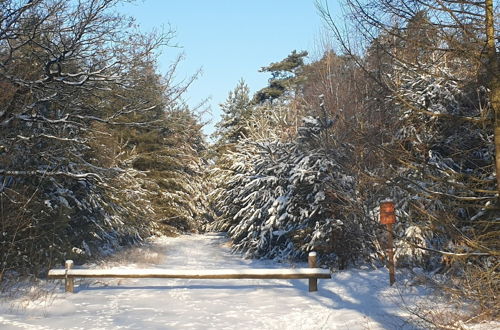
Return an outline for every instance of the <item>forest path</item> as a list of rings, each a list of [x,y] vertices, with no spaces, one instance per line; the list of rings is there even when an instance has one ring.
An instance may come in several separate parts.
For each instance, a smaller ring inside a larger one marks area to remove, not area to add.
[[[21,309],[11,309],[6,303],[0,304],[0,329],[295,329],[412,329],[401,315],[400,292],[394,287],[387,286],[387,273],[383,270],[351,270],[335,274],[331,280],[319,280],[319,292],[308,293],[307,280],[239,280],[235,279],[213,280],[166,279],[116,279],[76,282],[76,294],[64,293],[62,282],[52,300],[35,301]],[[227,238],[219,234],[181,236],[176,238],[160,238],[154,241],[154,250],[164,253],[165,258],[154,267],[181,269],[253,268],[285,268],[291,266],[267,260],[248,260],[230,252]],[[405,299],[412,299],[418,296],[418,289],[405,293]],[[125,268],[139,268],[143,266],[129,262]]]

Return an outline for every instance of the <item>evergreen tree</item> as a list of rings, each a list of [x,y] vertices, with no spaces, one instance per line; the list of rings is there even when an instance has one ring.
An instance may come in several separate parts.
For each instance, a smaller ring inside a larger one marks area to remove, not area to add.
[[[372,226],[354,214],[344,212],[344,207],[356,192],[353,178],[343,172],[342,167],[335,161],[342,159],[341,154],[346,150],[340,149],[334,151],[329,155],[320,146],[321,132],[326,129],[320,122],[311,117],[306,117],[296,141],[284,142],[270,138],[260,140],[244,139],[239,142],[234,151],[226,153],[222,162],[225,166],[214,169],[219,178],[219,186],[213,195],[221,214],[211,226],[212,229],[228,231],[233,240],[234,248],[252,257],[274,258],[281,260],[304,258],[307,252],[312,250],[321,251],[322,261],[337,265],[342,268],[359,257],[366,257],[370,251],[362,248],[368,232],[362,232]]]
[[[6,274],[44,274],[46,269],[70,257],[78,262],[110,252],[122,245],[137,242],[161,229],[161,219],[176,216],[171,211],[166,216],[161,207],[167,203],[181,205],[176,214],[186,213],[175,229],[191,230],[198,225],[192,222],[201,212],[194,192],[200,193],[199,185],[188,191],[189,186],[198,184],[201,170],[200,153],[203,144],[197,119],[188,111],[181,110],[180,99],[187,86],[172,84],[173,69],[164,79],[156,73],[155,50],[172,38],[171,33],[143,35],[132,29],[129,21],[113,12],[112,6],[118,1],[6,1],[0,1],[0,127],[0,223],[2,235],[0,239],[0,282]],[[178,184],[177,177],[182,177],[183,186]],[[160,186],[160,180],[173,182]]]
[[[232,92],[231,90],[226,100],[220,107],[223,112],[220,122],[216,126],[217,129],[214,135],[217,137],[217,145],[222,146],[236,143],[241,139],[247,136],[247,128],[250,123],[248,122],[252,109],[249,93],[249,89],[242,78]]]
[[[302,80],[300,74],[304,64],[304,59],[308,54],[306,51],[298,52],[294,49],[286,58],[279,62],[272,63],[268,66],[260,68],[260,72],[271,72],[271,77],[268,86],[258,91],[254,96],[253,101],[256,103],[262,103],[266,101],[272,101],[288,92],[292,92],[295,90]]]

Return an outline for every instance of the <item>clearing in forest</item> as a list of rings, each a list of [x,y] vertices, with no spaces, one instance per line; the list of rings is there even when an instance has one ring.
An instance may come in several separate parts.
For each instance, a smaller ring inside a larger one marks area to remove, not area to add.
[[[399,329],[414,329],[408,322],[404,306],[421,299],[424,289],[400,284],[389,288],[386,270],[357,269],[334,273],[331,280],[320,279],[318,292],[309,293],[307,280],[243,280],[233,279],[215,280],[163,279],[113,279],[76,281],[76,294],[64,293],[63,280],[50,299],[45,298],[33,301],[19,309],[13,300],[0,304],[0,328],[5,329]],[[120,262],[119,268],[135,268],[152,267],[148,262],[155,263],[154,267],[175,269],[262,268],[288,268],[293,266],[278,263],[268,260],[249,260],[231,252],[225,237],[219,234],[181,236],[176,238],[159,238],[154,241],[150,250],[140,249],[144,255],[130,255]],[[112,262],[107,267],[115,266]]]

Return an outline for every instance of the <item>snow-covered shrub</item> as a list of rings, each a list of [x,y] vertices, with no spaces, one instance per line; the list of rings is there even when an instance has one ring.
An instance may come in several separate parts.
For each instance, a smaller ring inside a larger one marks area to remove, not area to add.
[[[135,153],[126,165],[144,173],[143,188],[147,190],[148,197],[155,214],[153,220],[165,234],[197,231],[207,212],[206,192],[203,179],[205,162],[201,159],[204,146],[201,136],[200,127],[191,112],[183,110],[172,110],[167,113],[163,124],[165,128],[161,130],[138,130],[130,135],[130,143],[133,147]]]
[[[487,101],[484,97],[484,87],[474,88],[461,84],[457,76],[440,66],[428,69],[431,74],[406,68],[400,74],[401,82],[390,101],[397,116],[398,127],[393,137],[384,147],[399,152],[394,158],[399,164],[385,170],[389,178],[390,197],[398,202],[399,221],[395,228],[397,234],[396,247],[396,255],[400,264],[405,265],[416,263],[428,268],[439,267],[443,258],[430,250],[460,250],[459,246],[466,250],[473,251],[466,247],[477,237],[473,229],[477,224],[476,217],[488,218],[488,203],[494,200],[494,183],[491,177],[490,167],[494,158],[491,130],[485,130],[482,109],[487,109]]]
[[[304,137],[298,142],[283,142],[276,140],[254,141],[250,139],[241,140],[236,146],[235,150],[226,154],[220,162],[228,167],[215,168],[214,175],[219,180],[219,187],[212,195],[218,203],[221,214],[219,218],[211,227],[220,230],[227,230],[232,239],[235,249],[245,252],[247,256],[282,259],[297,259],[303,257],[307,251],[318,250],[324,262],[335,263],[341,267],[365,253],[361,247],[366,235],[361,219],[348,212],[343,206],[351,204],[355,197],[355,179],[345,173],[333,156],[341,154],[340,150],[325,153],[321,148],[311,149]],[[313,130],[307,133],[309,139],[321,129],[314,125]],[[306,123],[311,124],[313,118],[307,118]]]

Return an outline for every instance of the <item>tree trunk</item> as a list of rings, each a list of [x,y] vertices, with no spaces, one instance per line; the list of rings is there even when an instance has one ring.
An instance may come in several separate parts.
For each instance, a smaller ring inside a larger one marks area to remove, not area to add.
[[[495,118],[494,125],[494,134],[496,171],[496,176],[497,188],[499,203],[500,205],[500,81],[498,69],[494,73],[495,76],[492,80],[490,86],[490,100],[494,113]]]
[[[495,160],[496,178],[498,197],[500,204],[500,76],[500,72],[498,54],[496,50],[495,41],[494,18],[494,13],[493,0],[486,0],[485,5],[486,17],[485,22],[486,28],[487,46],[488,80],[490,91],[490,101],[494,115],[494,132],[495,154]]]

